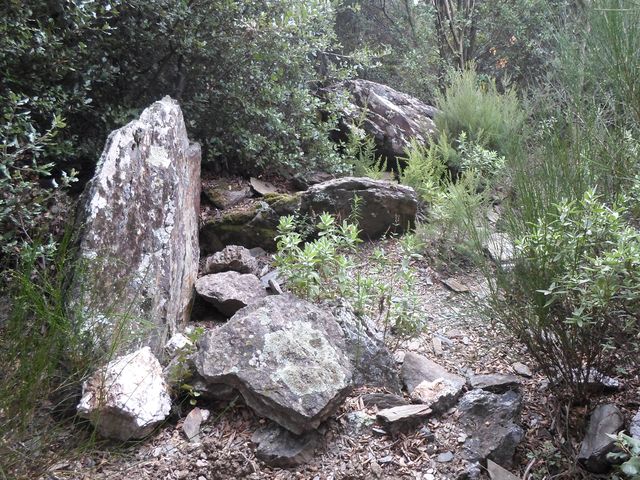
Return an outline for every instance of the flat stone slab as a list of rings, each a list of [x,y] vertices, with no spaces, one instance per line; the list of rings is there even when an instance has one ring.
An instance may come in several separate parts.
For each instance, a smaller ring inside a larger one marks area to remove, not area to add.
[[[292,295],[278,295],[264,298],[244,308],[221,327],[205,334],[199,343],[199,350],[195,360],[198,373],[207,383],[226,384],[239,390],[248,405],[258,414],[272,420],[298,435],[317,428],[321,422],[333,414],[349,393],[353,375],[351,363],[344,352],[345,346],[343,332],[331,313]]]
[[[260,281],[255,275],[249,274],[243,274],[233,271],[219,273],[206,275],[197,280],[195,286],[196,292],[205,300],[213,305],[222,314],[230,317],[242,308],[266,296],[267,292]]]
[[[517,376],[508,374],[482,374],[480,375],[473,375],[469,377],[469,383],[472,389],[479,389],[495,393],[503,393],[507,391],[519,388],[520,382]]]
[[[407,428],[412,428],[426,418],[430,416],[433,412],[427,405],[405,405],[382,410],[377,413],[377,419],[391,434]]]

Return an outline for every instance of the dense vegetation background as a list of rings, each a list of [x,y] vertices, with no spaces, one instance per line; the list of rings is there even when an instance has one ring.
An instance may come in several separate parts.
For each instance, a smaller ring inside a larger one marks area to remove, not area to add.
[[[417,232],[445,258],[472,258],[484,234],[482,217],[499,191],[505,207],[500,227],[518,247],[516,267],[489,272],[496,295],[496,315],[524,342],[547,375],[565,380],[559,394],[583,400],[588,394],[584,387],[593,369],[630,371],[637,350],[640,303],[640,247],[637,227],[640,211],[640,4],[633,0],[308,0],[27,0],[6,0],[0,7],[0,257],[3,285],[11,286],[21,327],[40,339],[44,323],[52,339],[52,318],[60,320],[55,352],[63,359],[69,332],[64,329],[60,271],[50,266],[66,254],[62,235],[76,180],[80,186],[91,176],[108,132],[130,120],[153,101],[168,94],[180,101],[192,138],[203,145],[205,167],[247,174],[323,170],[349,174],[354,168],[353,149],[338,146],[330,140],[343,99],[322,89],[342,80],[357,77],[378,81],[438,106],[439,137],[430,145],[410,148],[400,180],[415,187],[432,214]],[[49,378],[43,371],[29,378],[34,392]],[[18,342],[12,353],[29,346]],[[65,372],[76,368],[65,359]]]

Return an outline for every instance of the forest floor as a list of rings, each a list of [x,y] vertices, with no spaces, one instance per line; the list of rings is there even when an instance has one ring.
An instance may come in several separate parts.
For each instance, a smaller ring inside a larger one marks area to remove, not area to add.
[[[182,479],[206,480],[239,478],[260,479],[398,479],[427,480],[460,478],[466,468],[460,452],[466,436],[456,425],[455,408],[425,425],[433,435],[418,427],[406,434],[388,435],[374,424],[358,430],[349,419],[355,415],[375,417],[375,407],[364,407],[361,396],[375,390],[362,388],[352,392],[337,414],[322,427],[323,442],[310,463],[296,468],[282,469],[268,467],[255,457],[251,435],[265,423],[238,399],[230,405],[198,405],[211,411],[210,419],[202,425],[199,443],[187,442],[181,428],[189,405],[143,442],[123,444],[86,442],[89,432],[86,426],[70,426],[22,447],[25,453],[31,451],[32,467],[47,465],[45,474],[24,471],[18,478],[71,479]],[[425,259],[414,262],[419,275],[420,311],[427,324],[426,329],[413,339],[398,342],[394,345],[394,354],[399,360],[408,350],[423,354],[454,372],[464,375],[484,373],[513,373],[512,366],[517,362],[527,364],[534,372],[531,378],[521,377],[524,404],[521,421],[526,435],[516,451],[515,464],[511,469],[520,478],[538,479],[553,478],[588,478],[565,461],[552,440],[560,435],[566,447],[575,449],[578,441],[572,435],[583,430],[587,409],[571,409],[569,416],[561,417],[544,377],[535,371],[522,346],[502,327],[495,322],[487,305],[486,281],[479,273],[467,271],[434,271]],[[401,255],[396,238],[363,245],[359,254],[364,260],[371,250],[382,242],[389,255]],[[457,293],[446,286],[442,281],[453,277],[469,291]],[[438,453],[453,452],[453,460],[438,463]]]

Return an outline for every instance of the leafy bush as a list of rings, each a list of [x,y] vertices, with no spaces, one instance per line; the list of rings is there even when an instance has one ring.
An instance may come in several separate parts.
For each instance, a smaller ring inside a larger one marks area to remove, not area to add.
[[[632,480],[636,480],[640,479],[640,440],[620,432],[617,436],[609,435],[612,439],[616,440],[616,446],[621,450],[618,452],[608,453],[607,458],[615,462],[623,461],[617,468],[624,476],[624,478],[628,478]],[[615,475],[611,478],[618,480],[619,476]]]
[[[588,190],[579,201],[562,201],[536,222],[518,244],[519,253],[516,268],[501,280],[512,300],[503,309],[515,308],[505,319],[506,323],[526,344],[547,375],[567,387],[576,401],[585,400],[587,393],[587,385],[596,375],[612,372],[614,367],[624,367],[625,358],[634,358],[627,352],[635,350],[638,331],[637,319],[640,312],[640,233],[625,222],[622,208],[616,204],[609,206],[592,190]]]
[[[516,147],[526,118],[525,113],[521,106],[514,89],[509,89],[503,94],[499,93],[493,80],[481,81],[478,75],[474,69],[468,69],[461,72],[452,74],[449,85],[446,89],[444,94],[438,97],[438,103],[439,112],[434,119],[440,132],[445,132],[449,138],[458,138],[464,132],[468,142],[494,151],[503,156],[511,154]]]
[[[359,315],[366,315],[385,328],[385,335],[393,330],[396,336],[413,336],[424,327],[417,307],[416,275],[410,263],[416,256],[415,237],[407,236],[401,243],[403,252],[400,262],[390,261],[385,251],[380,248],[375,250],[366,263],[361,264],[356,261],[355,248],[360,241],[356,225],[347,220],[338,225],[334,216],[324,213],[319,218],[317,239],[305,243],[299,231],[301,227],[292,216],[281,217],[278,232],[275,264],[287,281],[287,287],[293,292],[312,301],[342,299],[351,303]],[[367,265],[373,265],[373,272],[364,273],[363,269]]]

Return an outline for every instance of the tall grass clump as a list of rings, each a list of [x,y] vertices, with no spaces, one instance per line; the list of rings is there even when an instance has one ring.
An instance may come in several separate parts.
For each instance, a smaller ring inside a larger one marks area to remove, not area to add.
[[[445,132],[450,138],[457,139],[464,131],[468,141],[504,155],[509,155],[518,143],[513,141],[520,137],[526,116],[514,89],[509,89],[503,93],[498,91],[495,81],[481,79],[473,68],[469,68],[451,75],[449,84],[444,93],[437,98],[437,104],[439,111],[434,120],[440,132]]]

